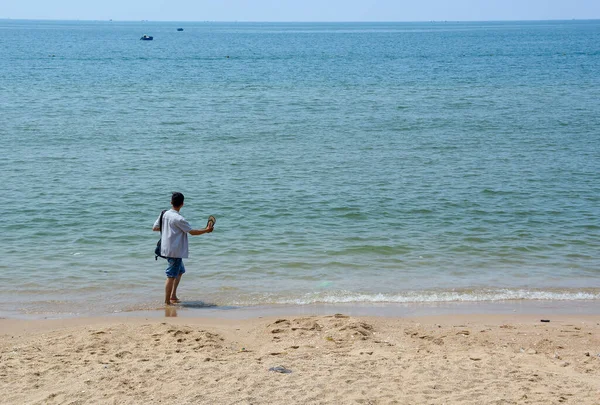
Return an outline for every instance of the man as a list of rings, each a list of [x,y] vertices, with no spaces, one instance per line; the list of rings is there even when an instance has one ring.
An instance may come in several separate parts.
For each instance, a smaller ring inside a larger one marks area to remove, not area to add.
[[[182,193],[176,192],[172,194],[171,201],[172,208],[164,213],[162,223],[161,248],[161,256],[166,257],[168,262],[166,273],[167,278],[165,286],[165,304],[169,305],[180,302],[177,296],[177,288],[185,270],[182,259],[188,257],[188,239],[187,234],[196,235],[201,235],[205,233],[209,233],[213,231],[213,226],[208,226],[204,229],[193,230],[191,226],[179,213],[184,204],[184,197]],[[160,215],[153,227],[153,231],[160,231]]]

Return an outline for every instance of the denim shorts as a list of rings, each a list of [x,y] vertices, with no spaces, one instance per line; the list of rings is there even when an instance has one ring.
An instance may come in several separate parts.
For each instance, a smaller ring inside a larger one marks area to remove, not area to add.
[[[167,277],[170,278],[175,278],[185,273],[185,268],[183,262],[181,258],[167,258],[168,264],[168,266],[165,272]]]

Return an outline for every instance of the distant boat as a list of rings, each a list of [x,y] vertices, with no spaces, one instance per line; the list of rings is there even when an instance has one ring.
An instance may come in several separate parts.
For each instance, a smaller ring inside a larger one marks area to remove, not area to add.
[[[142,40],[153,40],[153,36],[144,35],[139,39]]]
[[[184,31],[184,29],[182,28],[177,28],[177,31]]]

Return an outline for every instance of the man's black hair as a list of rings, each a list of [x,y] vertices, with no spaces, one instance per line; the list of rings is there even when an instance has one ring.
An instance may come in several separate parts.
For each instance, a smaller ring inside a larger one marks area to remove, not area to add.
[[[184,202],[184,196],[182,193],[178,192],[174,192],[172,195],[171,199],[171,203],[174,207],[178,207],[182,205]]]

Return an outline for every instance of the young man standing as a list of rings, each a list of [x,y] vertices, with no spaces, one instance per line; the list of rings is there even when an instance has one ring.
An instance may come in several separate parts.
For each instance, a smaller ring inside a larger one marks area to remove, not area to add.
[[[204,229],[194,230],[185,218],[181,216],[179,212],[184,204],[184,197],[182,193],[176,192],[172,194],[171,201],[172,208],[164,213],[162,223],[161,248],[161,256],[166,257],[168,262],[166,273],[167,278],[165,286],[165,304],[168,305],[179,302],[176,294],[178,285],[185,270],[182,259],[188,257],[188,233],[192,235],[199,235],[212,232],[214,228],[208,226]],[[153,231],[160,231],[160,217],[154,222]]]

